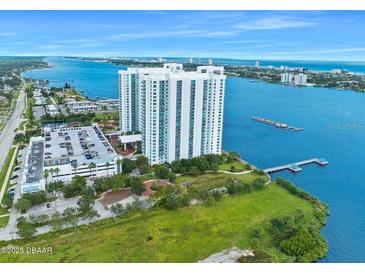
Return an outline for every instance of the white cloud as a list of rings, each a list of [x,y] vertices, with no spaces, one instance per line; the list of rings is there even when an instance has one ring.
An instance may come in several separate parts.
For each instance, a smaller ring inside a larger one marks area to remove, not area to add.
[[[1,34],[0,32],[0,36],[7,37],[13,37],[17,35],[15,32],[2,32]]]
[[[277,16],[275,17],[269,17],[257,19],[245,22],[240,23],[236,25],[235,24],[235,28],[241,31],[262,30],[272,30],[277,29],[294,28],[298,28],[309,27],[315,25],[315,24],[316,23],[305,20],[292,17]]]
[[[238,33],[231,31],[216,31],[206,30],[184,29],[178,30],[167,30],[155,31],[145,32],[125,33],[117,34],[106,37],[108,39],[116,41],[123,40],[138,39],[149,38],[170,37],[174,37],[178,36],[183,37],[207,37],[209,38],[235,36]]]
[[[365,47],[347,47],[349,48],[345,48],[325,49],[312,50],[304,51],[295,51],[287,52],[289,51],[281,52],[272,52],[272,54],[279,55],[298,55],[317,54],[329,54],[336,53],[361,52],[365,52]]]

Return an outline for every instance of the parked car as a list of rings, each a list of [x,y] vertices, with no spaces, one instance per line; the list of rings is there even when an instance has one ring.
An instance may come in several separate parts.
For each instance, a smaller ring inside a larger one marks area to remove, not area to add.
[[[20,167],[18,166],[14,168],[14,171],[16,171],[20,170]]]
[[[18,175],[13,175],[11,178],[11,180],[18,178]]]

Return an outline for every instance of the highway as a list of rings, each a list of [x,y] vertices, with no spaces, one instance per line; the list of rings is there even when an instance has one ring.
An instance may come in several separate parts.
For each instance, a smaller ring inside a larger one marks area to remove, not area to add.
[[[22,119],[21,117],[25,108],[25,87],[24,83],[22,88],[21,88],[19,96],[17,100],[16,106],[10,118],[7,122],[0,136],[0,169],[1,171],[3,167],[8,154],[11,147],[15,135],[14,131],[18,128],[20,123]]]

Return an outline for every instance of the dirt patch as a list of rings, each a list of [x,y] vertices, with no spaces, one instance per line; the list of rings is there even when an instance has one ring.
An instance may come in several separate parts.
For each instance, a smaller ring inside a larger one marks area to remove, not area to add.
[[[153,184],[159,184],[161,186],[165,187],[169,185],[170,184],[168,180],[162,179],[159,180],[159,181],[155,179],[151,179],[153,180],[148,180],[144,182],[145,188],[145,190],[143,194],[144,196],[148,197],[154,193],[154,192],[151,188]]]
[[[116,192],[109,192],[103,195],[103,197],[99,199],[99,201],[103,206],[106,210],[108,210],[110,205],[114,204],[123,200],[133,195],[133,194],[130,188],[125,188],[121,190]]]
[[[252,250],[245,249],[243,250],[236,247],[235,247],[228,249],[224,250],[221,252],[213,254],[207,258],[203,260],[199,261],[199,263],[237,263],[239,258],[246,257],[250,257],[254,256],[254,254]]]

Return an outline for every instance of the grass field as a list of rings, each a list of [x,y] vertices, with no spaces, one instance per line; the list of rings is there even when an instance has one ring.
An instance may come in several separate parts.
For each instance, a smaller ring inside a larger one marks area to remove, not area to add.
[[[160,209],[138,214],[131,217],[104,220],[91,225],[70,229],[62,232],[45,234],[29,240],[18,240],[10,244],[19,246],[52,247],[53,253],[48,255],[42,254],[17,254],[0,256],[0,262],[196,262],[224,249],[235,246],[242,248],[250,248],[252,228],[258,224],[266,226],[272,218],[294,213],[299,208],[303,208],[305,213],[305,221],[312,219],[314,210],[312,204],[291,194],[277,185],[271,183],[263,190],[259,190],[246,194],[226,197],[209,207],[205,205],[198,205],[171,211]],[[275,261],[290,261],[290,259],[273,247],[270,236],[266,231],[259,246],[259,247],[272,255]],[[5,246],[9,243],[1,242],[0,246]]]
[[[215,188],[226,186],[230,183],[232,178],[238,179],[245,183],[251,183],[255,179],[260,177],[268,180],[267,175],[258,175],[254,172],[251,173],[235,175],[233,174],[218,173],[218,174],[207,173],[202,175],[196,176],[197,177],[182,175],[184,176],[178,176],[176,180],[179,183],[185,182],[189,182],[194,183],[188,187],[193,191],[198,191],[209,190]]]
[[[6,226],[7,225],[9,220],[9,216],[4,216],[6,217],[0,217],[0,229]]]
[[[111,112],[109,113],[95,113],[95,118],[93,120],[97,119],[104,120],[117,120],[118,122],[119,118],[119,113],[117,112]]]
[[[15,148],[11,148],[4,164],[3,168],[0,173],[0,189],[5,182],[4,182],[6,175],[7,172],[11,162],[11,160],[15,151]]]
[[[235,167],[235,171],[233,172],[240,172],[251,169],[242,163],[236,160],[235,160],[231,163],[224,163],[219,165],[218,168],[219,170],[226,171],[231,171],[231,167],[233,166]]]
[[[3,215],[8,214],[8,210],[5,208],[0,206],[0,216]]]

